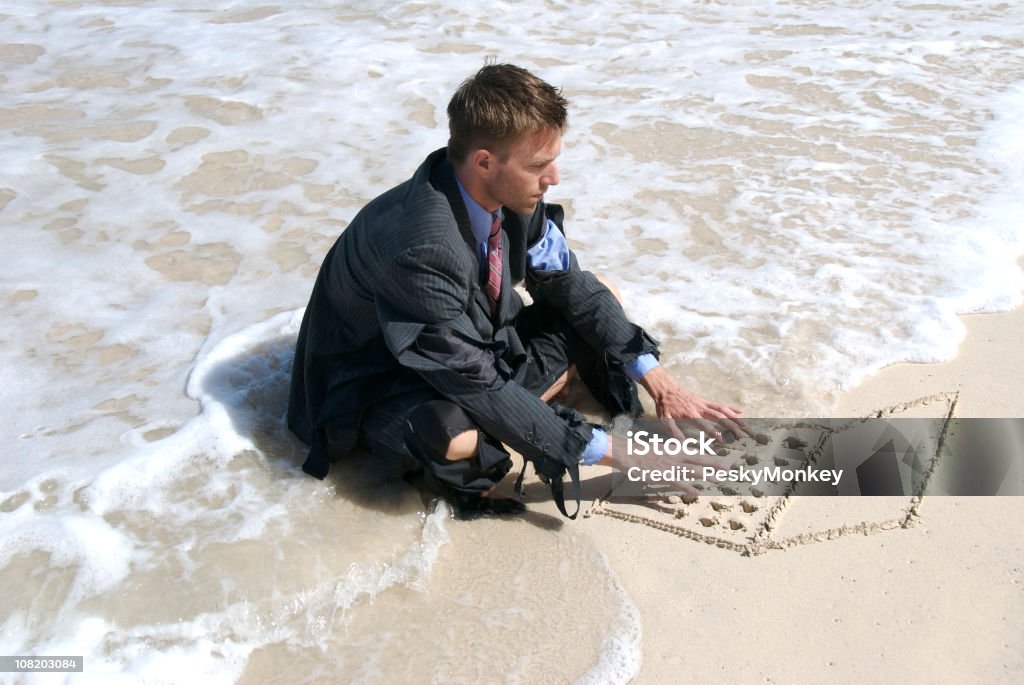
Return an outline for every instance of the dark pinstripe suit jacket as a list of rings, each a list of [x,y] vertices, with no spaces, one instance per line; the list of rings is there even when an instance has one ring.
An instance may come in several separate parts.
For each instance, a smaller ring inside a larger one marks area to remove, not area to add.
[[[527,267],[526,249],[542,237],[548,217],[561,226],[562,210],[558,205],[540,203],[532,216],[518,215],[505,208],[503,284],[497,314],[491,319],[467,214],[443,148],[430,155],[409,180],[371,201],[352,221],[326,256],[313,289],[297,342],[288,413],[289,428],[312,448],[304,470],[322,479],[330,462],[354,446],[362,409],[396,391],[401,377],[413,369],[443,396],[458,404],[488,433],[529,458],[544,453],[568,463],[577,461],[593,432],[587,424],[567,421],[512,379],[527,355],[511,323],[524,304],[512,286],[523,280],[534,299],[556,307],[614,368],[645,352],[655,352],[654,342],[638,327],[628,321],[616,299],[591,273],[580,270],[573,253],[568,271],[533,273]],[[486,377],[464,371],[459,362],[424,353],[417,341],[425,330],[442,331],[462,345],[489,351],[496,362]],[[326,437],[329,432],[333,452],[328,454]]]

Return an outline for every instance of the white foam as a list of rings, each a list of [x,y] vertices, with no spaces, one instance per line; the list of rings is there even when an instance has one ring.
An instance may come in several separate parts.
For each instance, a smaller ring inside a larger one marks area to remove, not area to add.
[[[445,502],[439,500],[433,512],[425,516],[421,541],[392,563],[354,563],[349,568],[344,581],[337,584],[333,596],[333,612],[343,614],[360,598],[366,597],[371,600],[384,590],[395,585],[401,585],[422,591],[426,588],[426,581],[442,547],[451,541],[444,523],[451,515],[451,510]]]
[[[618,582],[607,565],[607,560],[602,554],[601,558],[612,580],[610,589],[617,597],[619,609],[612,628],[603,641],[598,662],[577,681],[578,685],[598,685],[604,683],[630,683],[639,672],[642,660],[642,628],[641,617],[635,605]]]

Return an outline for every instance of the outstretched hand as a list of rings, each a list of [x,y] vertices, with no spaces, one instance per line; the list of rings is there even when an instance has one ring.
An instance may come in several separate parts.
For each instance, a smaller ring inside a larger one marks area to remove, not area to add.
[[[721,430],[729,430],[737,437],[747,434],[747,426],[740,417],[742,410],[737,407],[707,400],[684,388],[661,366],[651,369],[640,381],[655,401],[658,416],[674,436],[680,439],[686,438],[676,423],[684,421],[696,426],[706,434],[721,441]],[[723,468],[717,458],[701,453],[694,454],[686,453],[670,456],[655,450],[646,450],[641,454],[635,454],[628,447],[626,438],[612,434],[607,452],[599,463],[625,472],[634,467],[658,470],[678,466]],[[699,495],[700,491],[686,481],[678,481],[677,486],[686,494]]]
[[[729,430],[737,437],[746,434],[747,427],[741,417],[742,409],[729,405],[704,399],[692,392],[682,387],[664,367],[658,366],[648,372],[640,381],[648,391],[656,404],[657,416],[667,423],[674,433],[679,433],[674,421],[685,420],[721,440],[721,429]]]

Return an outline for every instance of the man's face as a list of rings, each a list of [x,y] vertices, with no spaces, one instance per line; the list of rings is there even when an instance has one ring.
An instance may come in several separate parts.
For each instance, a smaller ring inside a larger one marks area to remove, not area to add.
[[[557,130],[536,132],[522,137],[511,146],[505,159],[497,158],[493,172],[486,183],[488,195],[518,214],[530,215],[549,187],[558,184],[560,180],[556,159],[561,152],[561,135]]]

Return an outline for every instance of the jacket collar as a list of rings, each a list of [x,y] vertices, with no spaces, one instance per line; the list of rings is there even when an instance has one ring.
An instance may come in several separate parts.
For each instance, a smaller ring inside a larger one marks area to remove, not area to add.
[[[459,189],[452,165],[447,158],[446,149],[442,148],[431,155],[428,159],[433,162],[430,172],[430,183],[438,190],[444,194],[451,208],[461,234],[464,240],[476,258],[476,241],[473,235],[469,215]]]

